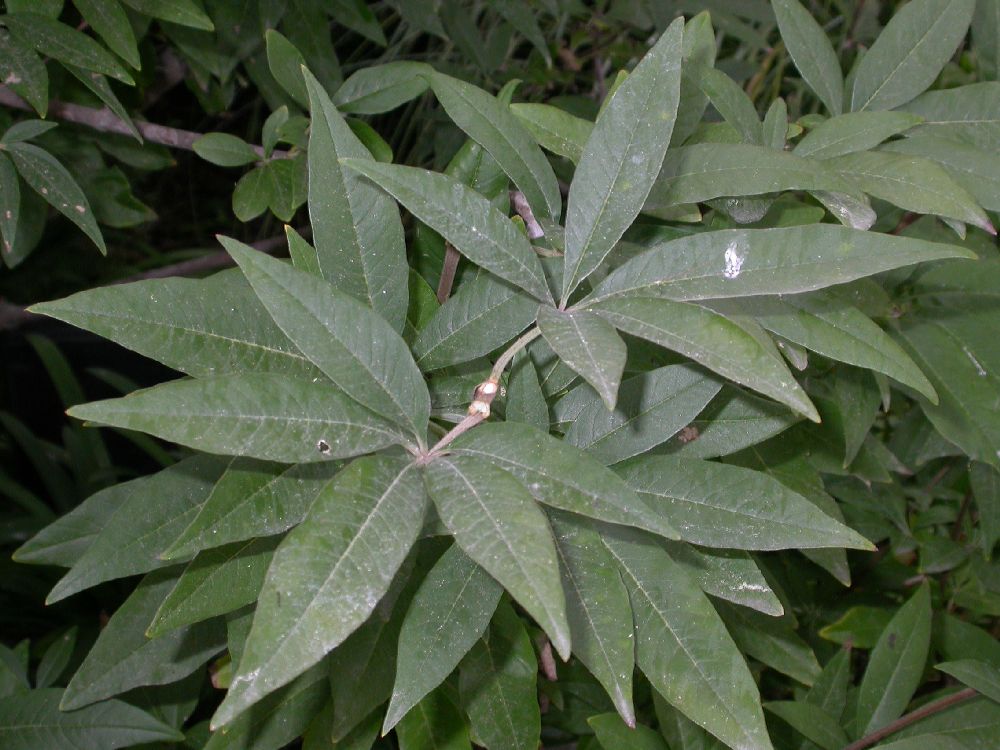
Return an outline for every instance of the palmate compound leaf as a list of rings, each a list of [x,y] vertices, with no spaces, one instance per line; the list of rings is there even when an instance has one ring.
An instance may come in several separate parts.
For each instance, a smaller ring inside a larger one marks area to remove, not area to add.
[[[469,558],[456,543],[442,555],[421,584],[409,606],[399,636],[395,683],[382,727],[383,734],[388,732],[431,692],[443,682],[484,633],[504,590],[483,568]]]
[[[176,278],[149,280],[87,290],[62,299],[31,306],[30,312],[46,315],[97,334],[191,376],[200,377],[246,371],[283,373],[310,379],[323,374],[292,343],[272,320],[241,273],[233,268],[199,280]]]
[[[339,159],[347,157],[373,161],[372,155],[355,135],[335,107],[321,84],[310,72],[303,70],[312,115],[308,154],[309,188],[308,204],[314,243],[324,277],[342,291],[363,301],[384,317],[396,331],[402,331],[407,307],[407,268],[403,230],[397,206],[391,198],[357,174],[340,166]]]
[[[424,468],[427,490],[441,519],[465,553],[504,586],[510,593],[536,620],[549,636],[558,653],[565,659],[569,659],[571,638],[553,538],[547,519],[528,490],[516,477],[482,458],[474,456],[453,456],[435,459]]]
[[[394,444],[408,444],[409,440],[393,425],[344,395],[329,383],[295,379],[275,375],[247,373],[194,380],[174,381],[136,392],[124,398],[93,402],[72,408],[69,412],[74,417],[99,424],[138,430],[207,452],[248,457],[289,463],[321,461],[360,455]]]
[[[744,659],[706,596],[684,570],[674,562],[656,540],[645,533],[620,527],[601,527],[601,537],[617,564],[628,590],[634,616],[637,664],[657,692],[686,716],[734,748],[742,750],[771,750],[757,688]]]
[[[812,503],[765,474],[753,470],[706,461],[672,456],[643,456],[630,461],[618,469],[623,479],[649,503],[664,512],[686,541],[711,547],[758,550],[840,547],[871,550],[873,545],[853,530],[822,512]]]
[[[523,289],[544,303],[551,303],[552,299],[541,264],[526,235],[484,196],[451,176],[412,167],[349,159],[341,162],[347,167],[362,174],[395,198],[417,218],[436,231],[460,252],[479,266]]]
[[[562,301],[564,306],[572,291],[599,266],[638,214],[659,172],[670,141],[680,96],[683,19],[678,17],[611,96],[588,139],[570,187],[567,208],[565,243],[565,271],[562,287]]]
[[[613,326],[601,317],[585,310],[573,311],[561,311],[542,305],[538,311],[538,326],[547,343],[565,364],[578,373],[599,393],[608,411],[614,409],[627,354],[626,345]]]
[[[459,436],[449,447],[449,453],[482,458],[512,474],[520,480],[537,501],[555,508],[609,523],[636,527],[670,539],[678,538],[677,532],[666,521],[664,516],[653,509],[616,475],[591,456],[573,445],[526,425],[514,422],[489,422]]]
[[[700,233],[657,245],[619,267],[598,285],[592,294],[576,307],[589,307],[602,300],[617,296],[653,296],[685,301],[774,294],[793,294],[816,290],[894,269],[928,261],[950,258],[977,258],[975,254],[962,247],[823,224],[771,229],[739,229]]]
[[[815,421],[819,419],[815,408],[767,337],[756,335],[752,323],[738,321],[737,316],[727,317],[700,305],[650,297],[624,297],[607,299],[593,306],[595,311],[619,329],[683,354],[709,369],[769,396]]]
[[[226,725],[251,705],[310,668],[363,624],[387,590],[421,529],[428,498],[416,469],[404,460],[383,455],[360,458],[343,470],[315,501],[305,521],[287,536],[276,552],[257,604],[257,611],[238,669],[227,696],[213,718],[214,727]]]
[[[573,643],[574,655],[581,660],[606,690],[623,721],[634,728],[636,721],[632,700],[632,681],[634,669],[634,651],[633,628],[628,593],[615,566],[613,559],[604,547],[596,530],[587,520],[552,508],[548,513],[555,538]]]
[[[404,427],[422,444],[425,436],[430,410],[430,399],[422,375],[414,362],[406,343],[384,318],[360,301],[340,291],[325,281],[228,238],[219,239],[240,266],[261,302],[293,343],[338,387],[360,404]]]
[[[143,743],[176,742],[183,739],[183,734],[138,708],[119,700],[109,700],[71,712],[63,712],[59,706],[63,693],[62,689],[49,688],[21,692],[0,700],[0,744],[7,750],[37,750],[43,747],[47,750],[109,750]]]

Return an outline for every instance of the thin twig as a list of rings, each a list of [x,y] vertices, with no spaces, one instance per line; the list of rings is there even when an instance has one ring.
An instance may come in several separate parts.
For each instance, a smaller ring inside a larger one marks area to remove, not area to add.
[[[524,221],[528,237],[531,241],[544,236],[544,231],[534,216],[531,208],[522,192],[518,190],[511,190],[509,194],[510,198],[511,204],[518,216]]]
[[[875,744],[885,738],[917,722],[922,719],[940,712],[952,706],[970,699],[978,695],[977,691],[971,688],[966,688],[957,692],[927,704],[846,746],[843,750],[863,750]]]
[[[450,242],[445,242],[445,255],[436,295],[439,304],[443,304],[450,297],[459,261],[461,256],[457,250]]]
[[[113,133],[132,137],[133,133],[128,124],[118,117],[106,107],[97,108],[54,100],[50,100],[47,117],[86,126],[101,132]],[[205,134],[141,121],[135,121],[134,125],[145,140],[178,149],[193,150],[193,144]],[[33,108],[6,86],[0,85],[0,105],[33,113]],[[289,158],[288,151],[274,150],[270,158]],[[250,146],[259,157],[264,158],[265,154],[263,147],[258,145]]]

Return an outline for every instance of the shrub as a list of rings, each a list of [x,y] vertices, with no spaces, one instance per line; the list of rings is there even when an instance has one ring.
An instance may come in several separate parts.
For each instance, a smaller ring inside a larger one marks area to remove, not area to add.
[[[59,385],[71,418],[123,432],[163,464],[135,478],[92,431],[66,428],[67,454],[82,482],[63,491],[58,517],[27,486],[7,481],[32,533],[14,554],[16,562],[67,568],[46,599],[50,604],[141,575],[97,634],[85,606],[45,633],[0,652],[0,736],[8,748],[104,747],[183,742],[184,747],[984,747],[1000,729],[1000,651],[990,631],[1000,614],[993,549],[1000,533],[1000,355],[993,334],[1000,277],[993,222],[999,209],[1000,84],[996,79],[1000,4],[973,0],[916,0],[879,12],[878,3],[608,3],[599,13],[574,2],[11,2],[1,19],[5,117],[13,120],[0,140],[4,258],[16,275],[45,252],[46,202],[111,256],[154,218],[134,169],[170,170],[171,158],[153,144],[187,147],[204,160],[195,169],[249,168],[238,178],[230,209],[246,225],[231,232],[248,241],[278,219],[291,261],[272,257],[274,241],[257,244],[220,236],[232,267],[198,279],[160,277],[83,289],[29,309],[103,336],[184,376],[89,404],[57,349],[43,339],[33,343]],[[221,118],[242,108],[253,110],[242,135],[151,126],[138,118],[144,94],[157,90],[152,58],[172,61],[205,114]],[[11,417],[4,426],[31,456],[46,444]],[[81,93],[98,98],[107,110],[72,103]]]

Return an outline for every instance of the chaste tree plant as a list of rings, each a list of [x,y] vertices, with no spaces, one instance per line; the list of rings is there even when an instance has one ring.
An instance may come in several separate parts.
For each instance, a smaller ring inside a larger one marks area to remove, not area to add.
[[[716,36],[707,13],[671,20],[633,68],[616,76],[595,122],[546,103],[512,102],[516,83],[495,94],[424,62],[399,61],[360,70],[336,94],[299,62],[273,72],[309,109],[307,142],[301,144],[311,239],[287,227],[288,262],[220,236],[236,267],[201,279],[155,279],[88,290],[31,309],[116,341],[185,376],[120,398],[77,405],[68,414],[90,424],[143,432],[191,450],[163,471],[102,489],[23,544],[16,560],[69,568],[47,597],[53,604],[106,581],[142,575],[64,687],[15,692],[0,708],[0,744],[10,748],[119,747],[153,740],[198,748],[346,747],[525,749],[571,741],[579,747],[755,750],[866,747],[891,736],[895,749],[970,747],[1000,726],[998,646],[971,620],[942,613],[933,627],[944,673],[971,688],[934,695],[925,724],[903,716],[924,682],[932,635],[932,600],[997,616],[989,556],[1000,533],[1000,354],[995,339],[1000,268],[989,211],[1000,210],[996,171],[998,82],[925,92],[963,42],[975,9],[973,0],[913,0],[900,9],[845,78],[827,34],[797,0],[772,2],[782,44],[823,110],[790,123],[784,99],[775,97],[762,120],[747,92],[715,64]],[[797,622],[810,608],[805,581],[852,583],[846,550],[872,551],[920,549],[920,575],[892,609],[864,604],[827,628],[829,639],[871,651],[853,685],[850,647],[819,662]],[[428,92],[468,139],[441,172],[391,163],[369,133],[344,119],[345,103],[366,101],[367,112],[388,112]],[[902,477],[930,458],[958,455],[969,489],[958,517],[917,496],[924,527],[967,520],[973,493],[980,513],[975,556],[956,541],[912,534]],[[218,697],[193,729],[115,697],[181,685],[197,699],[208,662]],[[22,124],[0,154],[29,183],[42,160]],[[437,294],[419,270],[433,242],[440,249]],[[199,146],[208,159],[242,148],[218,137]],[[13,14],[0,20],[15,40],[26,22]],[[59,209],[79,223],[87,212],[76,204]]]

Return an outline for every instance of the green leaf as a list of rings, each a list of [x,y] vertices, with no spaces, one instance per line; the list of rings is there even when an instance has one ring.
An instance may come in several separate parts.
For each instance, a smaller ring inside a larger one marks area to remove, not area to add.
[[[824,121],[810,131],[798,142],[793,151],[797,156],[825,159],[851,153],[872,149],[887,139],[910,129],[923,121],[919,116],[904,112],[861,111],[840,115]],[[791,3],[796,0],[784,0]]]
[[[47,750],[109,750],[144,743],[181,741],[183,734],[128,703],[116,700],[106,701],[74,712],[63,712],[59,706],[63,690],[46,688],[9,696],[0,702],[0,741],[7,750],[38,750],[43,747]]]
[[[679,99],[683,20],[677,18],[614,93],[588,139],[570,187],[566,215],[565,259],[566,267],[562,287],[562,300],[564,304],[573,290],[599,266],[638,214],[660,170],[671,136]]]
[[[659,734],[651,729],[641,725],[635,726],[624,723],[621,717],[611,712],[590,717],[587,722],[594,731],[600,746],[606,750],[667,750],[663,740]]]
[[[719,391],[721,383],[692,367],[684,365],[672,365],[634,376],[622,384],[617,405],[614,411],[608,411],[602,402],[594,399],[587,404],[566,432],[565,441],[585,450],[603,463],[611,464],[642,453],[666,441],[691,421]]]
[[[757,688],[742,656],[710,602],[684,570],[675,564],[661,547],[640,532],[611,528],[601,533],[604,543],[615,559],[628,589],[636,627],[636,662],[657,692],[692,720],[734,748],[768,750],[772,747],[766,731]]]
[[[750,446],[763,442],[798,422],[800,418],[784,407],[772,401],[760,398],[730,386],[724,386],[719,394],[698,417],[689,423],[683,430],[657,451],[692,458],[714,458],[736,452]]]
[[[997,234],[990,220],[971,194],[957,183],[938,165],[927,159],[883,151],[868,152],[844,155],[824,162],[846,179],[853,179],[868,194],[913,212],[936,215],[972,224],[991,234]]]
[[[839,721],[820,707],[804,701],[789,701],[776,701],[765,703],[764,708],[778,716],[806,738],[824,750],[839,750],[849,744],[849,738],[840,725]]]
[[[933,401],[937,400],[933,387],[911,358],[880,328],[856,308],[834,293],[818,292],[817,293],[776,297],[762,296],[709,304],[724,314],[747,314],[768,330],[786,339],[832,359],[883,373],[923,394]]]
[[[426,697],[398,723],[396,734],[401,750],[472,750],[465,719],[459,708],[453,703],[444,690],[437,690]]]
[[[478,87],[443,74],[435,73],[430,76],[430,82],[436,96],[450,118],[473,139],[485,148],[523,193],[536,216],[558,221],[561,211],[561,198],[556,177],[550,165],[530,135],[510,111],[508,106]]]
[[[381,46],[386,46],[387,42],[381,27],[373,13],[368,7],[365,0],[333,0],[330,8],[337,22]]]
[[[535,364],[527,353],[522,351],[513,361],[507,387],[507,398],[505,406],[505,420],[525,423],[545,433],[549,431],[550,422],[548,405],[540,385]]]
[[[249,709],[228,726],[226,730],[214,732],[201,750],[259,750],[285,747],[305,731],[329,698],[329,693],[325,670],[318,665],[290,683],[270,694]],[[329,748],[329,734],[325,739]]]
[[[200,0],[121,0],[127,5],[142,14],[165,21],[192,28],[208,31],[214,31],[214,26],[211,20],[202,7]]]
[[[673,456],[646,456],[628,463],[620,472],[624,480],[650,504],[664,513],[687,541],[711,547],[765,550],[800,548],[845,547],[870,550],[872,545],[854,531],[822,512],[807,500],[765,474],[735,466]]]
[[[664,160],[662,169],[646,201],[643,211],[649,213],[688,203],[697,203],[724,196],[746,196],[790,190],[818,190],[858,195],[857,189],[820,162],[759,145],[732,143],[703,143],[671,149]]]
[[[307,108],[309,104],[309,97],[302,71],[306,64],[305,59],[296,47],[283,35],[275,29],[268,29],[264,32],[266,55],[269,69],[273,77],[285,92],[299,105]]]
[[[714,68],[707,68],[701,72],[699,83],[702,91],[727,123],[735,129],[744,143],[764,146],[762,126],[759,116],[750,98],[734,80],[721,71]]]
[[[37,533],[17,549],[11,557],[20,563],[52,565],[69,568],[77,562],[105,526],[108,520],[127,499],[138,484],[144,483],[145,477],[111,486],[92,495],[67,513],[61,516]]]
[[[921,681],[930,645],[931,619],[931,605],[929,587],[925,582],[896,613],[880,636],[872,652],[858,691],[856,718],[857,735],[861,736],[881,728],[902,714]]]
[[[547,520],[524,485],[512,475],[481,458],[469,456],[436,459],[425,467],[427,489],[441,519],[465,553],[504,586],[547,632],[559,654],[566,660],[570,654],[570,635],[553,538]]]
[[[236,184],[232,197],[232,207],[234,215],[242,222],[248,222],[263,214],[273,200],[274,183],[270,172],[266,166],[256,167],[243,175]]]
[[[396,61],[362,68],[351,75],[334,94],[333,100],[340,112],[364,115],[381,114],[392,110],[420,96],[430,87],[426,77],[434,71],[427,63],[409,61]]]
[[[338,290],[322,279],[296,269],[227,237],[219,239],[237,262],[268,312],[299,350],[318,366],[329,379],[349,396],[374,412],[406,428],[422,443],[426,432],[430,409],[430,399],[421,373],[414,362],[407,345],[385,320],[359,301]]]
[[[726,746],[665,701],[659,694],[654,691],[653,696],[655,713],[661,734],[665,737],[671,750],[725,750]]]
[[[466,362],[489,353],[511,340],[535,321],[538,307],[537,302],[512,286],[482,272],[477,277],[464,282],[418,333],[412,347],[418,365],[426,371]]]
[[[127,15],[118,0],[72,0],[83,18],[100,36],[112,51],[121,57],[134,69],[139,70],[141,63],[134,33]]]
[[[524,0],[490,0],[490,4],[496,11],[500,15],[535,47],[543,57],[547,66],[551,68],[552,62],[551,56],[546,39],[539,26],[536,10]]]
[[[578,373],[598,392],[608,411],[614,409],[627,354],[626,345],[612,325],[596,314],[586,311],[562,311],[541,305],[538,311],[538,326],[547,343],[565,364]]]
[[[0,29],[0,79],[16,93],[27,101],[40,116],[44,117],[47,113],[48,101],[48,77],[46,68],[40,57],[34,52],[30,44],[23,44],[5,29]]]
[[[93,39],[80,31],[38,13],[21,12],[4,15],[4,24],[22,44],[31,46],[40,53],[62,62],[112,77],[128,85],[134,85],[134,80],[120,63],[115,58]]]
[[[531,642],[523,624],[509,604],[502,603],[494,616],[489,636],[479,640],[461,664],[459,689],[463,700],[463,707],[471,722],[470,734],[473,742],[490,750],[536,750],[539,744],[540,718],[536,687],[537,664]]]
[[[970,468],[969,478],[979,516],[980,546],[987,558],[991,558],[993,549],[1000,536],[1000,471],[995,467],[975,461]]]
[[[256,614],[237,673],[227,695],[213,718],[214,727],[225,725],[257,701],[305,671],[342,642],[366,620],[388,588],[420,531],[426,507],[426,496],[415,470],[406,461],[386,456],[373,456],[355,460],[317,497],[305,522],[287,535],[276,552],[257,605]]]
[[[338,743],[359,726],[375,711],[375,723],[380,724],[382,711],[377,709],[390,698],[395,680],[396,656],[400,631],[407,609],[421,580],[412,571],[415,552],[404,563],[389,589],[365,623],[332,652],[327,660],[331,695],[334,707],[330,736]]]
[[[676,532],[613,473],[587,454],[563,441],[528,426],[512,422],[495,422],[483,424],[455,439],[449,447],[449,452],[458,455],[478,456],[516,476],[539,502],[556,508],[610,523],[634,526],[668,538],[677,538]]]
[[[402,331],[407,307],[407,270],[403,232],[397,206],[391,198],[357,174],[341,166],[339,159],[347,157],[374,162],[373,158],[337,111],[319,82],[305,70],[305,76],[312,116],[308,155],[309,185],[309,211],[315,245],[323,275],[340,290],[363,301],[388,320],[396,331]]]
[[[968,191],[983,208],[993,211],[1000,210],[1000,157],[994,152],[985,152],[973,146],[931,135],[919,135],[885,144],[883,150],[927,158],[937,163],[959,184]]]
[[[918,722],[902,730],[894,736],[899,740],[881,747],[893,750],[955,750],[979,746],[986,747],[993,742],[1000,724],[1000,706],[985,698],[971,700]]]
[[[711,596],[762,612],[774,618],[784,614],[783,605],[769,585],[763,574],[750,554],[741,550],[700,548],[685,542],[666,542],[665,546],[673,561],[687,570],[703,591]]]
[[[88,544],[69,571],[54,587],[47,600],[50,604],[102,582],[149,571],[168,566],[158,556],[181,530],[191,521],[225,467],[225,460],[218,457],[199,455],[180,462],[156,474],[105,490],[92,498],[87,504],[99,502],[103,508],[90,510],[94,518],[68,516],[52,528],[66,527],[67,531],[78,530],[83,524],[88,534],[78,540]],[[52,560],[52,537],[44,532],[38,538],[49,537],[43,560]],[[26,551],[34,545],[26,545],[25,553],[38,560],[38,543],[36,539],[33,554]],[[65,555],[67,542],[62,542],[60,551]],[[157,498],[155,503],[150,503],[149,497]]]
[[[1000,82],[988,81],[937,91],[931,91],[906,104],[903,109],[924,118],[924,122],[910,132],[914,135],[931,135],[975,146],[988,152],[995,151],[995,145],[1000,134]]]
[[[781,37],[799,73],[832,115],[840,115],[843,107],[843,77],[838,58],[827,34],[809,11],[797,0],[772,0],[771,4],[777,20]]]
[[[10,155],[21,177],[52,206],[80,228],[94,243],[103,254],[107,254],[107,249],[88,201],[80,187],[65,167],[48,152],[32,144],[22,142],[9,145],[6,150]]]
[[[774,352],[769,340],[758,338],[747,326],[699,305],[654,298],[626,297],[608,299],[592,308],[622,331],[646,339],[687,356],[705,367],[773,398],[815,421],[819,418],[814,407],[785,364]]]
[[[250,371],[280,373],[312,379],[323,374],[301,354],[272,320],[241,273],[235,270],[222,272],[202,280],[173,278],[152,280],[91,289],[60,300],[34,305],[30,311],[58,319],[110,339],[126,347],[194,377],[200,377]]]
[[[204,550],[250,539],[256,536],[269,536],[281,533],[301,522],[318,493],[328,484],[341,467],[337,462],[284,465],[236,457],[229,464],[188,525],[159,556],[166,560],[184,559]]]
[[[821,224],[773,229],[740,229],[701,233],[660,244],[627,262],[610,274],[581,305],[590,306],[599,300],[618,295],[657,296],[683,301],[774,294],[794,294],[836,285],[889,270],[928,261],[949,258],[975,258],[974,254],[960,247]]]
[[[729,605],[719,601],[716,606],[736,644],[746,655],[779,672],[807,686],[813,684],[821,670],[811,647],[796,634],[792,624],[785,619],[768,616],[746,608]]]
[[[263,584],[265,575],[280,537],[266,537],[218,547],[200,553],[187,566],[160,606],[147,631],[149,636],[156,638],[176,628],[204,621],[216,616],[228,613],[255,602]]]
[[[136,392],[124,398],[94,402],[74,407],[68,413],[79,419],[109,426],[138,430],[203,451],[291,463],[319,461],[355,456],[395,444],[406,444],[407,440],[390,424],[325,383],[293,379],[265,373],[250,373],[171,382]]]
[[[976,311],[956,311],[946,317],[905,316],[899,333],[900,341],[931,381],[939,397],[937,406],[921,400],[921,407],[936,429],[944,438],[958,446],[971,458],[1000,468],[1000,424],[993,418],[992,405],[996,399],[1000,364],[988,319],[993,319],[992,307],[981,307]]]
[[[48,646],[41,658],[36,673],[36,688],[45,688],[50,687],[58,681],[65,671],[73,655],[77,642],[78,626],[74,625],[62,634]]]
[[[683,54],[679,105],[670,145],[676,147],[685,142],[697,128],[704,114],[708,101],[701,89],[701,75],[705,70],[714,67],[717,49],[716,34],[712,26],[712,18],[708,10],[703,10],[688,21],[685,27],[683,41]]]
[[[261,158],[251,146],[239,137],[225,133],[217,132],[204,135],[197,139],[192,145],[193,150],[202,158],[215,165],[226,167],[236,167],[254,163]]]
[[[532,103],[514,103],[509,108],[531,134],[539,145],[554,154],[565,157],[575,164],[580,162],[587,143],[595,124],[552,105]]]
[[[851,94],[851,111],[893,109],[910,101],[923,92],[933,82],[964,39],[971,21],[975,0],[914,0],[895,12],[885,28],[859,63],[855,73]]]
[[[598,680],[607,692],[623,721],[631,727],[635,726],[636,719],[632,701],[632,680],[634,669],[633,628],[627,591],[609,553],[604,547],[598,534],[587,521],[559,511],[550,511],[549,516],[553,529],[560,566],[574,653]]]
[[[964,684],[975,689],[981,694],[996,702],[1000,702],[1000,669],[983,661],[970,659],[945,662],[935,665],[935,669],[950,675]]]
[[[527,291],[544,303],[552,303],[552,298],[541,265],[527,238],[508,217],[495,208],[490,201],[474,190],[448,175],[410,167],[346,159],[343,164],[367,177],[395,198],[421,221],[437,232],[460,252],[479,266]]]
[[[4,256],[13,253],[17,230],[21,201],[19,179],[14,166],[6,155],[0,152],[0,239],[3,243],[2,247]]]
[[[409,606],[399,635],[395,682],[382,727],[383,734],[410,716],[419,715],[423,701],[455,668],[463,657],[483,635],[500,599],[503,589],[484,569],[471,560],[458,545],[453,545],[441,557],[425,578]],[[406,733],[401,724],[398,731]]]
[[[65,711],[88,705],[138,686],[167,684],[186,677],[225,647],[225,630],[221,620],[216,619],[177,629],[163,636],[149,640],[146,632],[157,610],[177,581],[179,568],[154,572],[146,576],[132,594],[113,615],[70,682],[59,706]]]

